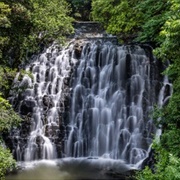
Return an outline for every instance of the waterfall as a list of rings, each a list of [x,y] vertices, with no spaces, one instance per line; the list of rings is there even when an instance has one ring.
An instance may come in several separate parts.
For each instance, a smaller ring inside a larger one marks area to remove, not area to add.
[[[157,104],[159,108],[161,108],[166,105],[167,105],[168,102],[173,92],[173,88],[171,83],[169,81],[167,76],[164,76],[163,83],[163,85],[159,93],[158,102]],[[158,129],[157,127],[156,133],[156,137],[157,139],[161,137],[160,136],[162,133],[162,129],[161,125]],[[158,120],[159,122],[161,119],[161,117],[159,117]]]
[[[147,157],[148,149],[152,141],[153,134],[155,133],[155,127],[149,113],[152,113],[153,105],[158,101],[158,94],[156,91],[155,81],[158,81],[152,73],[154,71],[155,59],[148,57],[144,49],[139,46],[117,46],[109,42],[105,43],[94,41],[96,42],[90,42],[85,45],[82,52],[79,66],[78,66],[74,76],[73,89],[70,118],[68,126],[69,131],[66,138],[65,147],[65,153],[67,157],[100,157],[125,160],[126,163],[131,164],[135,164]]]
[[[158,103],[161,108],[167,102],[172,92],[172,88],[167,78],[161,75],[162,68],[158,61],[153,56],[151,47],[147,45],[118,45],[114,40],[110,42],[111,37],[96,38],[86,40],[74,40],[64,47],[60,47],[54,44],[41,54],[33,57],[25,69],[26,73],[17,75],[14,82],[14,86],[11,94],[10,101],[15,109],[17,110],[24,120],[19,129],[13,129],[10,136],[12,143],[11,148],[17,161],[29,161],[41,159],[54,159],[64,157],[68,157],[94,159],[121,160],[127,164],[134,166],[143,161],[148,155],[150,145],[154,136],[157,132],[152,118],[153,106]]]
[[[14,96],[10,98],[11,103],[13,104],[14,108],[18,108],[18,112],[25,118],[25,122],[23,122],[20,130],[15,130],[13,137],[13,146],[15,146],[14,153],[17,160],[19,161],[23,160],[28,161],[39,159],[53,159],[57,158],[58,154],[58,145],[61,149],[61,140],[62,132],[60,132],[62,123],[62,114],[65,110],[68,96],[68,86],[69,80],[75,59],[73,59],[72,50],[73,46],[71,44],[67,47],[62,49],[55,44],[50,47],[43,53],[38,56],[36,56],[32,59],[30,64],[25,68],[26,74],[22,77],[17,77],[20,76],[19,73],[15,80],[13,89],[19,88],[20,93],[13,94]],[[18,78],[20,79],[18,82]]]

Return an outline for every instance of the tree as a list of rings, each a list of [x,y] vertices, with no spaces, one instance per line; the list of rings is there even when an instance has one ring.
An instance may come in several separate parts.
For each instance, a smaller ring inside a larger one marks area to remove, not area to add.
[[[175,156],[164,149],[159,143],[155,142],[154,141],[153,148],[155,149],[156,153],[156,159],[157,163],[156,163],[153,171],[148,167],[147,167],[142,171],[138,172],[135,178],[135,179],[140,180],[168,180],[172,179],[175,180],[179,180],[180,178],[180,159]]]
[[[92,3],[92,15],[93,19],[102,23],[108,32],[119,36],[121,40],[127,41],[135,37],[138,31],[143,19],[142,17],[142,13],[138,11],[138,10],[135,5],[140,1],[138,0],[132,0],[134,1],[127,0],[123,0],[119,1],[115,0],[109,0],[105,1],[101,0],[93,0]]]
[[[159,33],[161,30],[161,29],[168,17],[169,8],[170,6],[169,1],[165,0],[159,1],[158,2],[154,0],[148,0],[144,1],[141,1],[138,5],[137,3],[136,7],[141,14],[143,18],[142,24],[141,25],[141,29],[139,32],[137,40],[141,42],[152,42],[156,43],[156,45],[160,44]]]
[[[170,60],[171,64],[168,68],[165,73],[168,75],[171,80],[173,84],[173,95],[168,105],[164,109],[164,121],[160,123],[166,127],[164,135],[162,137],[163,143],[168,150],[173,153],[177,155],[177,153],[179,158],[180,156],[180,150],[178,154],[176,148],[174,149],[177,139],[174,139],[174,136],[176,133],[179,138],[180,136],[180,131],[177,130],[180,129],[180,110],[179,106],[180,100],[180,93],[179,95],[180,89],[180,41],[179,43],[180,35],[179,33],[180,29],[180,15],[179,17],[180,1],[178,0],[170,0],[172,1],[168,1],[171,3],[170,10],[168,14],[169,15],[160,33],[160,37],[162,38],[162,42],[159,48],[157,48],[155,52],[157,56],[158,56],[162,59],[166,59]],[[172,138],[172,141],[168,139]]]
[[[87,21],[90,20],[91,6],[91,0],[67,0],[71,5],[72,9],[72,13],[71,13],[73,17],[77,20],[83,20]]]
[[[134,40],[143,42],[147,41],[151,41],[158,42],[158,38],[159,32],[164,23],[166,19],[166,11],[170,8],[167,0],[160,1],[150,0],[132,0],[134,1],[127,0],[123,0],[119,1],[115,0],[109,0],[105,1],[101,0],[92,0],[92,13],[93,19],[98,21],[102,23],[108,32],[119,36],[119,38],[125,42]]]
[[[11,13],[11,10],[8,5],[3,2],[0,2],[0,31],[1,29],[0,34],[0,58],[2,58],[2,52],[3,54],[2,50],[5,45],[8,44],[9,39],[7,35],[3,32],[5,31],[2,31],[2,29],[6,29],[5,30],[9,28],[11,25],[10,21],[7,16]]]
[[[37,38],[39,38],[39,41],[46,39],[51,41],[61,36],[61,37],[71,33],[73,29],[71,24],[73,19],[67,15],[70,13],[68,4],[67,4],[65,0],[60,0],[62,1],[56,0],[43,0],[45,1],[37,0],[31,0],[32,5],[32,9],[33,9],[31,14],[33,26],[33,30],[36,34]]]
[[[2,51],[1,63],[4,62],[3,64],[7,65],[11,67],[17,67],[21,63],[26,60],[27,56],[32,55],[36,51],[41,49],[48,44],[53,42],[54,40],[58,38],[62,40],[65,36],[73,31],[72,23],[73,19],[68,15],[70,12],[69,7],[65,0],[44,0],[43,2],[39,0],[22,1],[20,0],[15,1],[13,0],[2,0],[7,6],[11,11],[6,15],[10,25],[8,29],[0,26],[0,30],[5,38],[6,36],[9,41],[5,44],[3,40]]]

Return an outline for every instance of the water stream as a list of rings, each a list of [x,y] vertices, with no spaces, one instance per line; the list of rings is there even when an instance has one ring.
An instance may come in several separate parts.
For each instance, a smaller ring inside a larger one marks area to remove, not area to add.
[[[70,121],[68,125],[69,129],[65,146],[65,154],[69,157],[101,157],[113,159],[123,159],[126,163],[136,165],[142,160],[147,157],[149,147],[152,141],[152,137],[156,130],[155,129],[150,113],[152,113],[153,105],[158,101],[158,94],[156,90],[157,82],[156,75],[151,73],[155,71],[154,67],[156,59],[148,57],[144,49],[139,46],[116,46],[109,42],[103,43],[94,41],[96,42],[88,43],[84,46],[80,60],[80,63],[75,73],[71,106]]]

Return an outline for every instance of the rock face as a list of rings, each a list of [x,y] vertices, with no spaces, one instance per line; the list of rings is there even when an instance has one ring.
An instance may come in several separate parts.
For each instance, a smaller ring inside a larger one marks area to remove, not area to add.
[[[24,120],[20,128],[12,130],[8,140],[7,140],[10,144],[9,145],[14,153],[15,158],[20,161],[23,160],[48,159],[51,159],[62,156],[62,141],[65,134],[64,121],[66,121],[67,116],[69,108],[70,86],[72,77],[73,70],[78,60],[77,56],[74,52],[74,43],[70,43],[67,48],[58,48],[57,45],[53,45],[44,52],[38,56],[32,59],[30,64],[25,67],[26,71],[30,71],[32,74],[32,79],[28,74],[24,75],[21,80],[16,79],[16,81],[14,85],[14,89],[21,88],[22,90],[20,93],[12,92],[12,96],[9,98],[11,102],[14,107],[20,114]]]
[[[155,154],[154,150],[151,149],[147,158],[145,159],[144,160],[141,165],[140,169],[144,169],[146,166],[150,167],[152,171],[156,170],[154,168],[154,164],[156,163]]]
[[[33,108],[35,107],[36,103],[34,100],[26,100],[22,101],[22,103],[20,109],[20,114],[22,115],[26,115],[33,112]]]
[[[74,22],[75,32],[73,36],[76,40],[85,40],[83,41],[92,40],[99,40],[105,42],[109,41],[113,43],[114,44],[118,44],[118,42],[117,37],[106,33],[100,24],[96,22]]]

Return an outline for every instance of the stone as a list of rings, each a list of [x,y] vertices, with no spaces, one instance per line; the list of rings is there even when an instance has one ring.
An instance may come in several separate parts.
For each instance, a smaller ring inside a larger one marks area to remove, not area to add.
[[[23,115],[28,115],[28,114],[33,112],[33,108],[34,108],[36,104],[34,100],[24,100],[21,105],[20,108],[20,113]]]
[[[44,140],[41,136],[37,136],[36,139],[36,143],[39,147],[41,144],[44,144]]]
[[[53,103],[51,98],[47,95],[44,95],[42,101],[43,101],[43,105],[50,108],[53,107]]]
[[[79,43],[76,43],[74,47],[74,51],[77,58],[80,58],[83,46]]]

